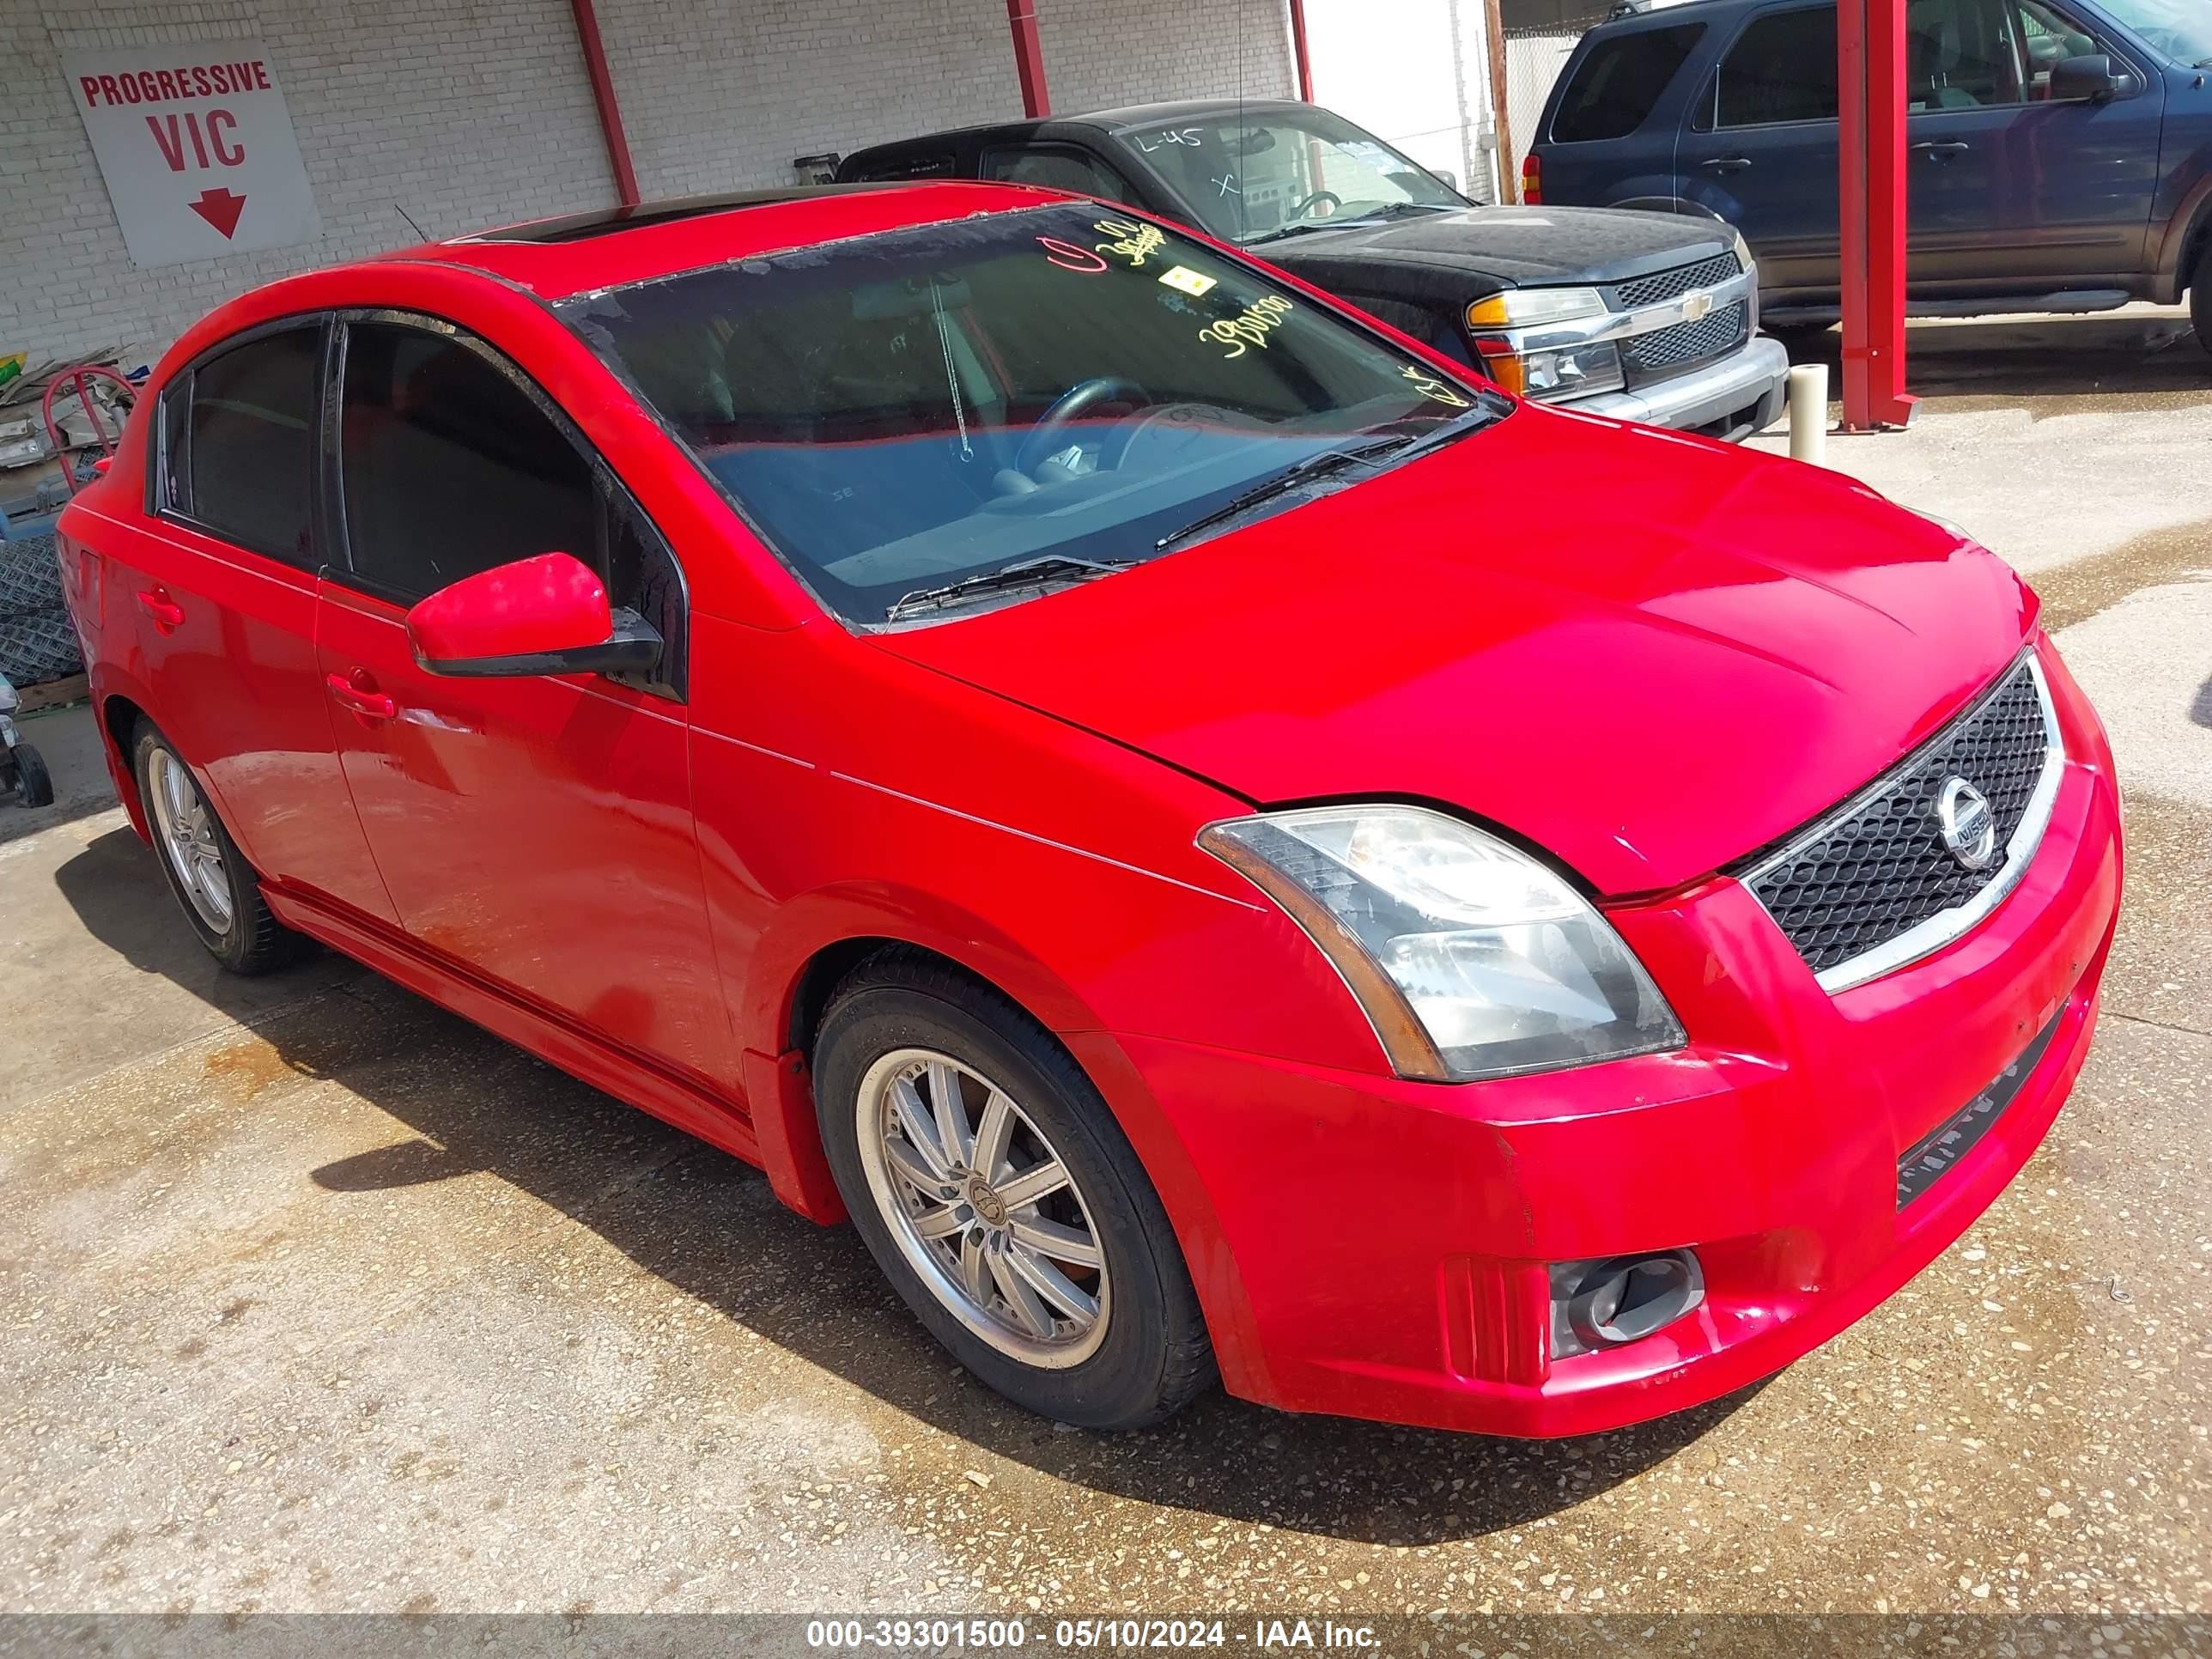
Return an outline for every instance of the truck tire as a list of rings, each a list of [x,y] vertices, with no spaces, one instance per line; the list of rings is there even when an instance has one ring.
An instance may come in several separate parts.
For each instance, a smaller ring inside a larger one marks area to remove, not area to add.
[[[15,769],[19,805],[33,809],[51,805],[55,799],[52,779],[42,757],[36,749],[27,744],[18,743],[10,752]]]
[[[2194,332],[2200,347],[2212,354],[2212,233],[2207,233],[2199,246],[2191,276],[2189,295],[2190,314]]]

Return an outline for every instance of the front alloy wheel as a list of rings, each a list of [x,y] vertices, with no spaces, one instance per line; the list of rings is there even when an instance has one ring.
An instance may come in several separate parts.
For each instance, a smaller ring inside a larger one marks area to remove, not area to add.
[[[1028,1410],[1088,1428],[1125,1428],[1156,1422],[1184,1405],[1214,1374],[1206,1325],[1174,1231],[1144,1167],[1096,1086],[1051,1033],[993,988],[921,953],[890,948],[859,966],[834,992],[812,1042],[812,1075],[824,1151],[849,1215],[877,1263],[921,1322],[978,1379]]]
[[[1011,1096],[994,1081],[948,1055],[925,1048],[902,1048],[878,1059],[861,1081],[860,1095],[866,1121],[858,1140],[871,1191],[903,1255],[932,1293],[969,1330],[1017,1362],[1055,1369],[1078,1364],[1098,1349],[1110,1316],[1110,1286],[1091,1212],[1060,1153]]]

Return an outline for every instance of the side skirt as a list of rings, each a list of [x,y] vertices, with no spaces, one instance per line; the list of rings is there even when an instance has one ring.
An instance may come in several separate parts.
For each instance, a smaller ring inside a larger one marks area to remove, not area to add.
[[[525,1001],[501,986],[369,918],[362,917],[297,890],[264,882],[262,895],[280,922],[362,963],[371,969],[566,1071],[577,1079],[757,1167],[763,1160],[750,1116],[742,1103],[703,1090],[646,1056],[611,1043],[554,1011]]]

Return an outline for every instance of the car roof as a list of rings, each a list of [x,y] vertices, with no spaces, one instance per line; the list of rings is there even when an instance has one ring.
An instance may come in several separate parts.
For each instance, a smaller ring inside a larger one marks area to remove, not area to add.
[[[854,152],[846,161],[988,135],[1032,134],[1047,127],[1092,126],[1109,131],[1243,112],[1270,112],[1312,107],[1290,100],[1215,98],[1164,101],[939,130],[902,139],[872,145]]]
[[[356,267],[368,270],[386,261],[431,262],[472,269],[551,301],[795,247],[997,211],[1007,211],[1073,199],[1060,192],[1028,185],[949,180],[805,186],[672,198],[496,228],[392,252]]]

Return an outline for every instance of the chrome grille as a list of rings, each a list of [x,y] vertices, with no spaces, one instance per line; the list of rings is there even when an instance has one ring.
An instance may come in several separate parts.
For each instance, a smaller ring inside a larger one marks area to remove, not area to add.
[[[1757,864],[1742,878],[1827,988],[1840,989],[1905,964],[1964,932],[2008,891],[2041,837],[2063,760],[2049,696],[2031,653],[2008,671],[1983,698],[1875,785]],[[1944,783],[1961,776],[1987,797],[1996,821],[1996,844],[2006,854],[1979,871],[1967,868],[1944,846],[1935,809]]]
[[[1741,267],[1735,253],[1728,252],[1698,262],[1614,284],[1612,290],[1616,309],[1632,310],[1671,300],[1697,289],[1713,286],[1738,276]]]
[[[1683,323],[1625,338],[1620,348],[1625,364],[1632,373],[1682,368],[1734,349],[1741,344],[1748,333],[1747,303],[1739,301],[1712,311],[1698,321]]]

